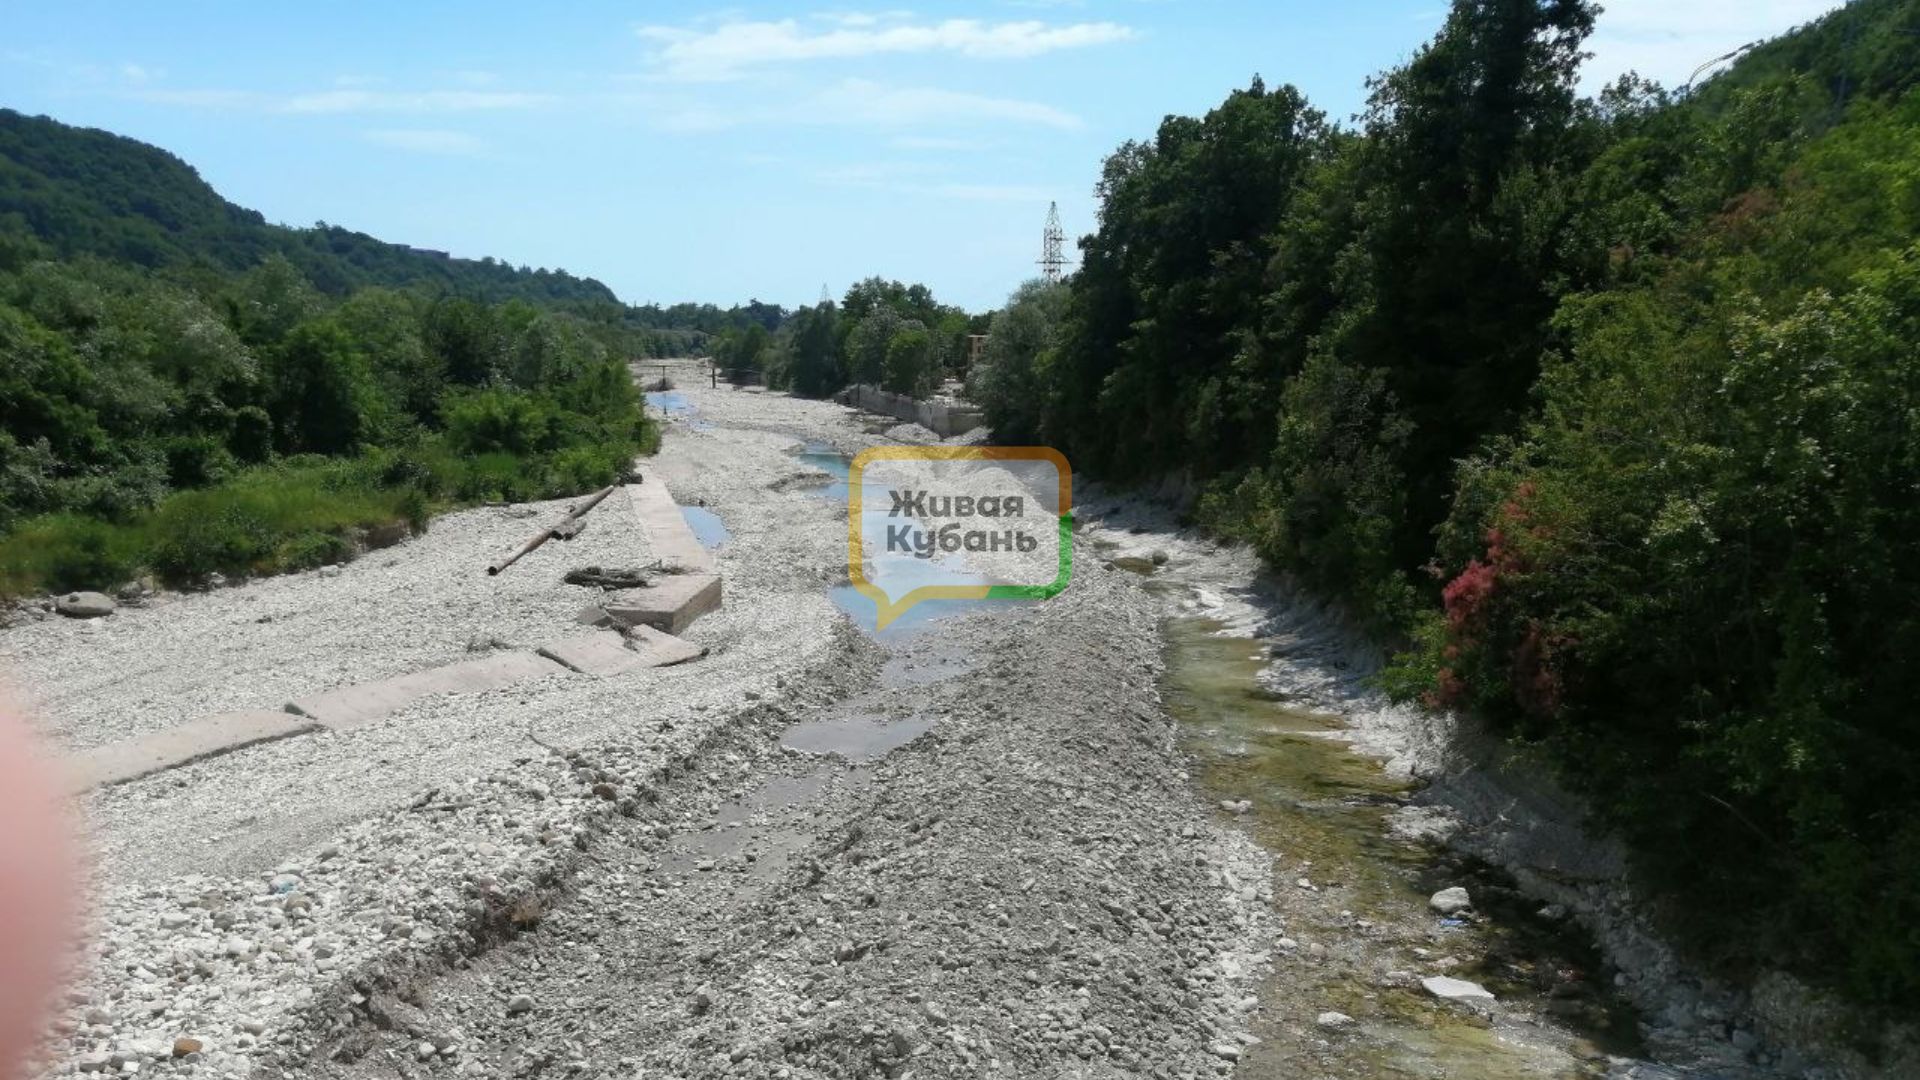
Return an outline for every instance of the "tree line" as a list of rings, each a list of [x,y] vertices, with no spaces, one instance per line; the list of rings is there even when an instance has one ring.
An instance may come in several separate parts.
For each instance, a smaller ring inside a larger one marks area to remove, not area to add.
[[[871,385],[916,398],[926,397],[948,379],[964,376],[969,354],[968,335],[985,332],[988,316],[971,316],[962,308],[939,303],[926,285],[904,283],[875,276],[853,284],[838,304],[830,299],[795,311],[772,325],[750,325],[721,332],[712,343],[713,360],[734,382],[760,382],[806,396],[825,397],[853,384]]]
[[[1596,9],[1582,0],[1456,0],[1439,34],[1404,64],[1371,80],[1367,109],[1350,124],[1331,123],[1294,88],[1251,83],[1202,117],[1168,117],[1151,140],[1126,143],[1104,162],[1100,222],[1068,283],[1024,285],[994,317],[985,361],[968,378],[1000,441],[1060,446],[1084,472],[1128,482],[1182,473],[1198,489],[1197,520],[1252,546],[1304,588],[1339,599],[1399,657],[1385,681],[1398,696],[1471,711],[1552,762],[1635,851],[1639,869],[1701,952],[1734,968],[1781,961],[1875,1003],[1920,997],[1920,729],[1910,719],[1920,668],[1905,661],[1920,634],[1920,446],[1914,420],[1920,314],[1920,208],[1912,163],[1920,160],[1920,2],[1861,0],[1760,49],[1703,87],[1676,93],[1629,75],[1588,99],[1575,86]]]
[[[176,274],[91,258],[57,260],[44,246],[17,238],[0,245],[0,593],[113,587],[145,572],[187,584],[213,573],[260,573],[330,562],[352,555],[355,532],[405,523],[420,528],[438,507],[480,501],[558,497],[610,483],[658,439],[627,370],[636,332],[622,324],[513,300],[492,304],[432,292],[365,287],[338,298],[319,291],[291,261],[275,255],[239,275]]]

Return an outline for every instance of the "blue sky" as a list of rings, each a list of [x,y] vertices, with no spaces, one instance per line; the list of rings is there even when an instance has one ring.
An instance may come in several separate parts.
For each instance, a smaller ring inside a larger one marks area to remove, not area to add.
[[[984,310],[1033,273],[1048,201],[1057,200],[1070,238],[1095,227],[1093,188],[1102,157],[1125,139],[1149,137],[1164,114],[1203,112],[1258,71],[1270,85],[1291,82],[1336,119],[1360,109],[1366,76],[1403,60],[1442,23],[1441,0],[1267,0],[1014,0],[895,9],[779,4],[401,2],[288,5],[191,0],[168,4],[64,2],[11,5],[0,50],[0,105],[130,135],[178,153],[228,198],[286,224],[339,223],[389,240],[593,275],[631,302],[766,300],[796,306],[872,273],[929,284],[941,299]],[[1777,34],[1834,6],[1833,0],[1614,0],[1591,43],[1590,86],[1628,69],[1679,84],[1700,61],[1755,38]]]

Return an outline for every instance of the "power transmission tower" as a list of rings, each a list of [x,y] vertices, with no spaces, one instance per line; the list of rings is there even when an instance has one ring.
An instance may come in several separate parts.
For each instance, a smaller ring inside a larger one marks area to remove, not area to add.
[[[1059,282],[1062,278],[1066,260],[1063,253],[1064,233],[1061,226],[1056,203],[1051,202],[1043,237],[1043,253],[1038,263],[1042,269],[1043,277],[1050,282]]]
[[[827,285],[824,282],[821,287],[819,305],[827,305],[832,303],[833,299]]]

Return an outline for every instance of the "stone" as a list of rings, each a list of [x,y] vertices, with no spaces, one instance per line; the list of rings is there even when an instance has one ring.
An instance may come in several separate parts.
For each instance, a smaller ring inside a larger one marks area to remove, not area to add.
[[[1327,1011],[1319,1014],[1316,1018],[1316,1024],[1323,1029],[1335,1030],[1349,1027],[1355,1023],[1354,1019],[1346,1014],[1336,1011]]]
[[[200,1052],[204,1049],[204,1043],[200,1040],[189,1037],[179,1037],[172,1043],[172,1056],[177,1058]]]
[[[83,619],[97,618],[113,614],[117,608],[117,602],[103,593],[88,591],[67,593],[56,600],[55,611],[59,614],[70,618]]]
[[[1472,907],[1470,895],[1464,887],[1454,886],[1439,891],[1430,896],[1429,905],[1433,910],[1444,916],[1451,916]]]
[[[534,999],[528,994],[516,994],[511,997],[507,1004],[507,1011],[509,1015],[517,1015],[531,1012],[535,1006]]]
[[[1469,981],[1446,976],[1430,976],[1421,979],[1421,985],[1428,992],[1436,997],[1449,1001],[1491,1002],[1495,1000],[1494,995],[1479,984]]]

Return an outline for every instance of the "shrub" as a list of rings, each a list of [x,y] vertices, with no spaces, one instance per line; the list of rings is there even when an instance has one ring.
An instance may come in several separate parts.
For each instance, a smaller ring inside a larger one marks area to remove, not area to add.
[[[500,389],[491,389],[449,397],[442,409],[447,438],[453,448],[467,454],[526,454],[553,449],[560,441],[562,418],[550,404],[535,395]]]
[[[315,531],[300,533],[281,543],[275,553],[274,563],[277,569],[290,570],[307,569],[349,561],[355,553],[353,545],[342,535]]]
[[[82,589],[109,589],[137,577],[140,571],[140,552],[134,538],[122,527],[77,515],[57,514],[29,520],[0,541],[0,593],[61,592]]]

